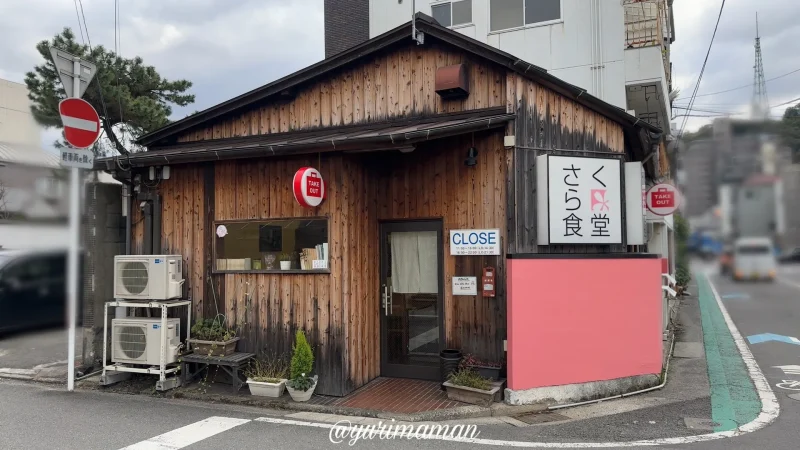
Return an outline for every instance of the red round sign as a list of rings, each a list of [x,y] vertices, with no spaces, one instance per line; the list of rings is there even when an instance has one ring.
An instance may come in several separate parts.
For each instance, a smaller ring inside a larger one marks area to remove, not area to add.
[[[320,173],[316,169],[309,167],[303,167],[296,172],[293,179],[293,193],[296,200],[301,206],[311,208],[319,206],[326,197],[326,187]]]
[[[93,106],[84,100],[77,98],[70,98],[62,100],[59,104],[59,110],[64,128],[64,136],[66,141],[75,148],[86,148],[93,145],[100,135],[100,119]]]
[[[653,186],[648,190],[646,196],[647,208],[654,214],[661,216],[667,216],[672,214],[677,210],[680,205],[681,199],[680,193],[676,187],[671,184],[666,183],[662,183]]]

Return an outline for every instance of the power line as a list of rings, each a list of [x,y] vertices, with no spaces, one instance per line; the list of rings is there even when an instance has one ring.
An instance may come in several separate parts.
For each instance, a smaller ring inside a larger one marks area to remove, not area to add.
[[[704,94],[697,95],[696,97],[702,97],[715,95],[734,91],[753,87],[753,83],[744,85],[734,88],[728,89],[721,91]],[[766,80],[767,83],[776,80],[780,79],[798,72],[800,72],[800,69],[796,69],[794,70],[779,76]],[[682,100],[687,98],[685,97],[680,97],[675,100]]]
[[[83,27],[82,29],[80,15],[78,9],[78,5],[77,0],[73,0],[75,7],[76,12],[76,16],[78,20],[79,30],[81,37],[81,39],[84,46],[86,43],[83,32]]]
[[[771,105],[770,108],[773,108],[783,106],[796,102],[800,101],[800,97],[799,97],[792,100],[782,103],[775,105]]]
[[[724,8],[726,0],[722,0],[719,13],[708,49],[696,84],[687,109],[687,114],[683,121],[678,137],[682,137],[684,131],[693,107],[704,73],[710,54],[719,25]]]

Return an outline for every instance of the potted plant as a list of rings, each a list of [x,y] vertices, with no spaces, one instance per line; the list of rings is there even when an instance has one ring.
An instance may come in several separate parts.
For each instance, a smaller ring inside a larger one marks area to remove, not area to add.
[[[278,258],[280,262],[280,266],[281,270],[291,270],[292,261],[294,260],[294,253],[285,252],[279,254]]]
[[[289,367],[285,358],[273,354],[258,358],[252,361],[248,369],[245,373],[247,377],[247,383],[252,395],[278,398],[282,396],[285,389],[285,385],[289,371]]]
[[[236,336],[236,331],[225,326],[222,319],[218,316],[213,319],[207,319],[201,320],[194,324],[191,329],[191,338],[187,340],[194,352],[198,354],[213,356],[225,356],[234,353],[237,341],[241,338]]]
[[[451,374],[448,380],[444,385],[449,399],[487,407],[493,403],[501,401],[501,391],[504,381],[493,381],[478,374],[475,370],[468,368],[463,368]]]
[[[474,369],[480,376],[496,381],[501,379],[502,362],[497,361],[483,360],[478,358],[471,354],[467,354],[461,361],[458,368]]]
[[[311,376],[314,358],[311,348],[307,341],[303,331],[298,330],[293,348],[293,354],[290,367],[290,378],[286,384],[291,397],[295,401],[301,402],[308,401],[312,395],[317,383],[317,376]]]

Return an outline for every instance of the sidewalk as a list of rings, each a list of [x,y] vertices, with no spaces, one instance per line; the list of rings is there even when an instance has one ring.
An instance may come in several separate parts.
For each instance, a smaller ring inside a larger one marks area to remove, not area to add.
[[[67,332],[62,328],[40,330],[0,337],[0,378],[8,378],[35,381],[65,383],[67,378]],[[81,339],[76,339],[76,368],[79,364],[82,346]]]

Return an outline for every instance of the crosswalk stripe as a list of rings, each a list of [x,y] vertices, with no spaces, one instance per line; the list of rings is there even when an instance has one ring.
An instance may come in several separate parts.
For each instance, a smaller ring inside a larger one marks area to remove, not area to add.
[[[126,447],[120,450],[177,450],[208,438],[248,422],[251,420],[214,416],[203,420],[168,432]]]

